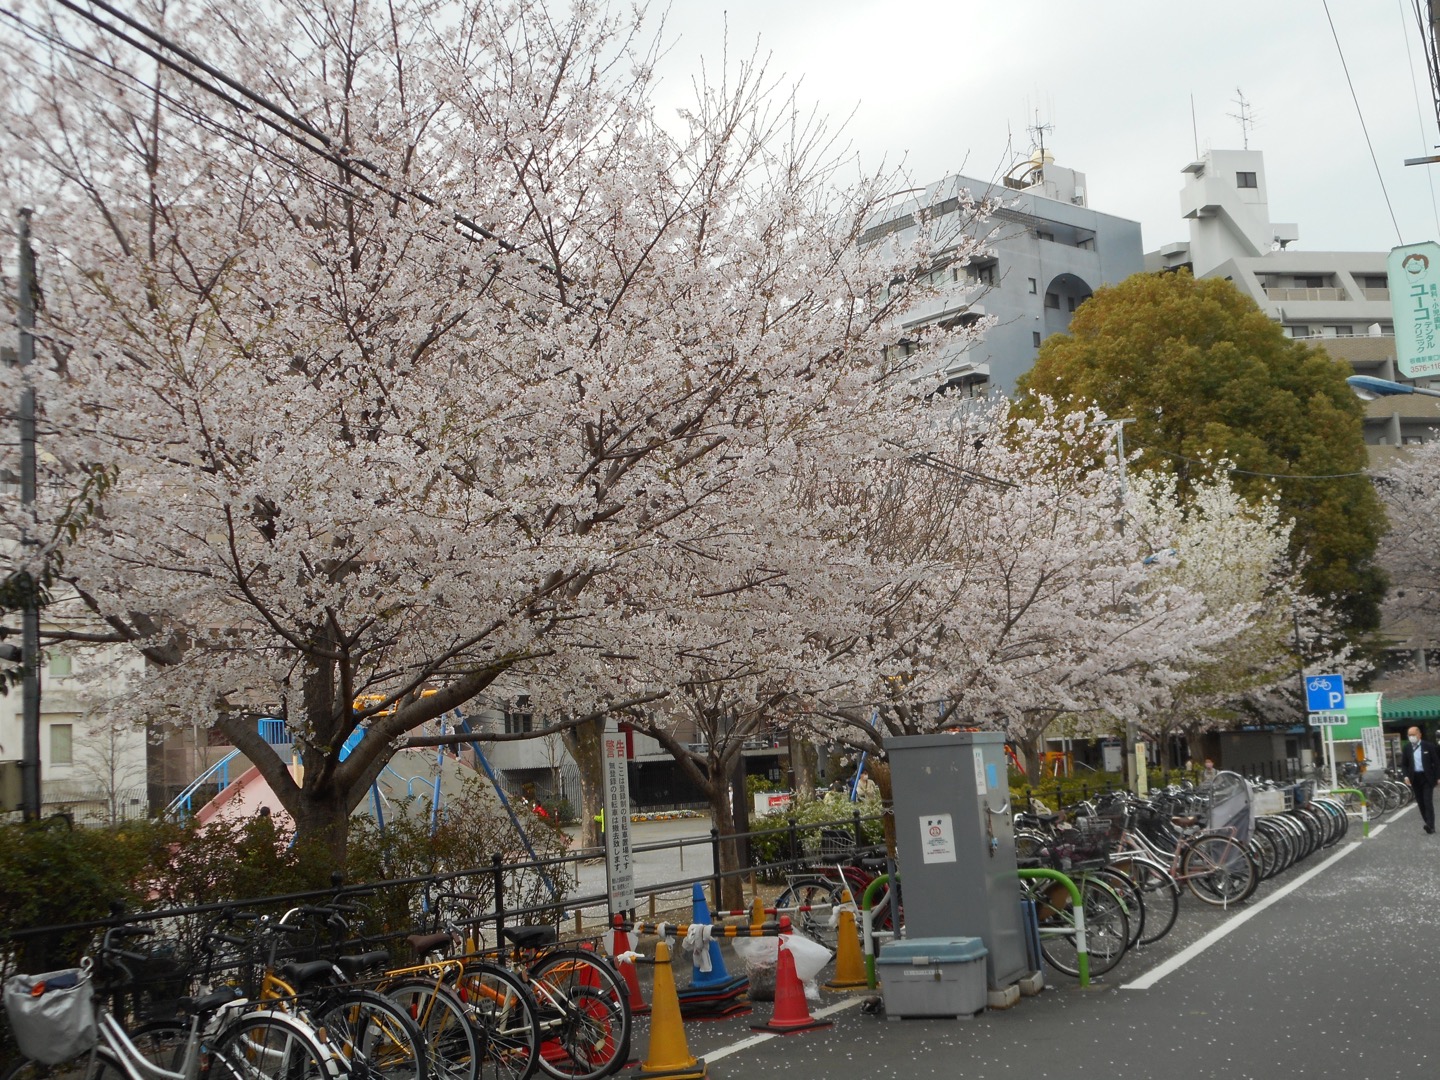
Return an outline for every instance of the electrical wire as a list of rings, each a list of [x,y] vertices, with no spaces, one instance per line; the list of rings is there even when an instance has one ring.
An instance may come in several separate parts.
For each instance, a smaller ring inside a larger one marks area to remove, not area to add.
[[[331,139],[308,122],[214,67],[177,43],[102,0],[88,0],[90,5],[106,12],[154,43],[153,48],[73,0],[56,0],[59,4],[106,33],[115,37],[243,113],[251,114],[260,122],[307,151],[334,164],[347,177],[401,202],[414,201],[445,213],[465,238],[490,242],[504,252],[522,257],[527,264],[561,285],[576,286],[559,269],[525,253],[524,249],[459,211],[442,207],[438,200],[418,190],[395,187],[388,182],[388,175],[379,166],[336,149]],[[562,296],[533,293],[508,279],[505,284],[533,297],[583,314],[586,308]],[[228,87],[232,93],[202,78],[184,64],[192,65]],[[589,301],[592,308],[604,309],[602,301]],[[183,65],[167,53],[185,60]]]
[[[1237,475],[1279,480],[1329,480],[1362,477],[1372,477],[1371,473],[1364,471],[1335,474],[1279,474],[1242,469],[1237,467],[1227,467],[1225,471],[1232,475]],[[1165,456],[1209,469],[1214,467],[1214,463],[1159,448],[1136,445],[1136,449]]]
[[[1405,244],[1400,230],[1371,139],[1346,61],[1341,43],[1328,4],[1328,0],[1321,0],[1336,44],[1340,60],[1352,97],[1382,193],[1400,244]]]
[[[73,56],[85,62],[116,86],[122,86],[121,79],[164,102],[171,110],[237,147],[267,158],[330,192],[350,198],[357,198],[355,190],[319,173],[296,158],[288,156],[249,133],[226,124],[129,71],[33,23],[28,23],[14,12],[0,9],[0,14],[14,22],[30,40],[61,47]],[[249,115],[282,137],[344,169],[345,174],[389,198],[404,200],[404,194],[348,169],[341,157],[312,144],[201,78],[159,55],[155,51],[99,20],[88,20],[142,52],[204,91],[217,97],[242,114]],[[491,277],[528,300],[575,308],[556,295],[525,287],[511,275],[500,279],[498,273]],[[434,199],[416,197],[419,201],[438,208]],[[440,242],[439,234],[427,231],[425,235],[434,242]],[[528,264],[545,269],[544,264],[525,256]],[[472,242],[480,238],[462,231],[458,234]],[[461,216],[451,214],[452,221]]]
[[[1402,35],[1409,68],[1422,144],[1427,141],[1424,115],[1419,96],[1419,86],[1413,61],[1413,53],[1410,45],[1408,31],[1408,18],[1405,8],[1405,0],[1397,0],[1401,14]],[[1440,235],[1440,208],[1437,203],[1433,171],[1426,168],[1425,173],[1427,179],[1437,235]]]

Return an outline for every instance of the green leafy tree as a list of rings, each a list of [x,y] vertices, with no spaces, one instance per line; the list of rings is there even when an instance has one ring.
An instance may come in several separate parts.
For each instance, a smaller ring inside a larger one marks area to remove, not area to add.
[[[1250,500],[1274,496],[1282,515],[1293,519],[1291,546],[1307,592],[1332,604],[1350,635],[1376,628],[1386,579],[1373,558],[1385,524],[1383,509],[1367,476],[1361,405],[1344,382],[1351,369],[1319,349],[1285,337],[1282,329],[1227,280],[1195,280],[1184,273],[1140,274],[1098,292],[1076,312],[1067,334],[1053,336],[1043,344],[1034,367],[1020,383],[1022,411],[1036,411],[1043,396],[1078,408],[1094,404],[1113,417],[1134,418],[1126,431],[1126,449],[1139,451],[1139,466],[1174,473],[1182,497],[1223,461],[1232,467],[1236,491]]]

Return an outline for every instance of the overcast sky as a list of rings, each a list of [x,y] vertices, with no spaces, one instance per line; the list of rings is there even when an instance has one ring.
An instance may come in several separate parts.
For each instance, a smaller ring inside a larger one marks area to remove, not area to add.
[[[1342,47],[1337,49],[1322,0],[1208,0],[1200,5],[1161,0],[1006,0],[996,3],[881,0],[673,0],[665,29],[672,46],[664,62],[658,105],[670,111],[687,96],[703,57],[713,72],[727,34],[732,58],[759,46],[772,75],[800,81],[800,99],[845,127],[862,166],[904,163],[916,184],[959,172],[988,180],[1030,151],[1035,120],[1051,126],[1044,139],[1059,164],[1085,172],[1091,208],[1140,221],[1146,251],[1189,236],[1177,208],[1183,168],[1199,150],[1242,148],[1237,87],[1254,111],[1249,147],[1264,151],[1272,220],[1299,224],[1299,250],[1386,250],[1401,242],[1385,204],[1384,181],[1403,243],[1440,239],[1435,207],[1440,165],[1405,167],[1403,159],[1435,153],[1440,139],[1411,0],[1327,0]],[[1342,49],[1360,103],[1358,113],[1342,65]],[[1379,177],[1366,146],[1362,116],[1379,162]]]

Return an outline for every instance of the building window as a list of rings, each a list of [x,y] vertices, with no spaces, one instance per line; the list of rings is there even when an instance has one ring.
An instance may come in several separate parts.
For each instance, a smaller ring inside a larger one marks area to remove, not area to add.
[[[504,729],[506,734],[521,734],[533,731],[533,713],[531,709],[530,699],[528,695],[520,695],[511,706],[507,707],[504,714]]]
[[[1059,298],[1058,294],[1048,291],[1045,295],[1045,299],[1044,303],[1045,307],[1058,310],[1060,306]]]
[[[1247,189],[1254,189],[1258,187],[1256,172],[1236,172],[1236,182],[1237,188]]]
[[[1323,276],[1296,276],[1295,281],[1295,287],[1303,289],[1317,289],[1325,287],[1325,280]]]
[[[1402,445],[1418,445],[1423,444],[1424,440],[1423,436],[1417,435],[1404,435],[1402,438]]]
[[[1041,333],[1038,331],[1032,331],[1032,339],[1034,347],[1038,348],[1041,344]]]
[[[1285,325],[1284,330],[1287,335],[1292,338],[1301,339],[1309,337],[1309,329],[1308,325]]]
[[[49,727],[50,753],[49,760],[51,765],[71,765],[73,761],[73,726],[68,723],[52,723]]]
[[[992,258],[969,263],[966,268],[968,278],[972,281],[991,286],[996,284],[998,262]]]
[[[1326,325],[1325,330],[1326,336],[1343,337],[1347,338],[1354,336],[1354,330],[1353,325]]]
[[[66,653],[52,651],[48,653],[48,674],[52,677],[62,678],[72,675],[72,657]]]
[[[1072,313],[1076,310],[1076,299],[1072,296],[1066,297],[1067,303],[1067,310]]]
[[[1028,284],[1028,290],[1029,294],[1034,295],[1038,293],[1038,286],[1037,279],[1033,278],[1027,278]]]
[[[1036,236],[1038,240],[1054,242],[1055,238],[1054,234],[1048,231],[1036,230]]]

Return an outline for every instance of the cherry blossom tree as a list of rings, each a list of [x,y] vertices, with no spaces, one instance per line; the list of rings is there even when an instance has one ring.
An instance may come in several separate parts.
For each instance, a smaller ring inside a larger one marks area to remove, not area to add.
[[[775,522],[797,513],[775,471],[788,453],[833,477],[865,462],[929,453],[943,412],[916,354],[876,362],[940,248],[963,260],[969,243],[933,236],[860,248],[856,239],[892,183],[882,176],[843,180],[844,154],[753,62],[732,66],[667,133],[650,112],[654,44],[643,36],[643,13],[621,16],[581,4],[560,15],[540,3],[302,0],[282,7],[150,1],[104,17],[40,0],[15,7],[2,55],[5,201],[33,206],[45,301],[38,329],[44,364],[0,372],[0,392],[13,399],[21,378],[35,378],[43,412],[43,522],[58,523],[75,495],[95,511],[11,568],[51,575],[57,600],[83,606],[94,627],[69,639],[129,645],[151,663],[123,707],[150,720],[213,721],[257,764],[300,829],[344,859],[344,820],[395,748],[505,675],[531,684],[536,710],[581,727],[603,710],[657,700],[670,685],[636,682],[625,659],[678,633],[665,613],[695,606],[697,582],[652,566],[696,549],[737,569],[726,617],[762,582],[764,529],[727,529],[726,521]],[[304,759],[299,781],[245,717],[258,702],[283,706]],[[17,536],[19,508],[7,504],[0,526]]]
[[[1387,621],[1419,648],[1428,648],[1440,638],[1440,549],[1437,545],[1437,535],[1440,531],[1440,497],[1435,472],[1440,455],[1436,442],[1428,441],[1419,446],[1409,447],[1380,473],[1378,489],[1395,527],[1381,540],[1380,561],[1394,585],[1385,601]],[[1430,692],[1435,680],[1427,673],[1417,672],[1401,678],[1400,685],[1414,693]]]
[[[1294,634],[1302,621],[1307,627],[1326,617],[1317,601],[1307,593],[1289,555],[1291,525],[1275,499],[1247,499],[1237,493],[1222,462],[1207,476],[1193,477],[1188,497],[1181,501],[1172,475],[1146,471],[1135,475],[1128,512],[1142,532],[1171,534],[1175,546],[1155,562],[1155,574],[1204,595],[1204,610],[1212,616],[1240,622],[1241,631],[1211,645],[1184,681],[1174,688],[1169,706],[1148,713],[1141,726],[1160,744],[1177,734],[1186,737],[1192,761],[1203,756],[1199,741],[1204,733],[1234,720],[1246,695],[1263,694],[1288,681],[1294,684],[1297,668]]]
[[[829,735],[867,753],[872,774],[888,797],[889,779],[883,760],[883,738],[965,727],[1002,730],[1024,748],[1030,767],[1037,768],[1043,732],[1062,713],[1078,718],[1096,733],[1161,707],[1207,648],[1242,629],[1244,613],[1206,614],[1201,592],[1151,571],[1150,555],[1175,545],[1175,534],[1161,522],[1125,522],[1114,459],[1106,459],[1109,431],[1088,414],[1017,419],[998,406],[987,413],[973,412],[951,433],[950,452],[930,457],[925,475],[892,471],[889,482],[873,481],[863,505],[865,543],[910,571],[869,596],[867,631],[851,640],[834,639],[834,652],[852,665],[853,678],[816,704]]]

